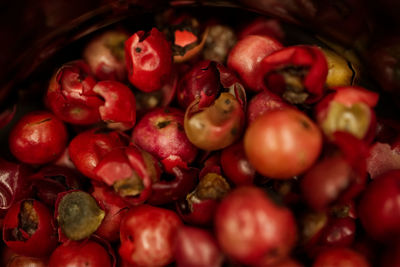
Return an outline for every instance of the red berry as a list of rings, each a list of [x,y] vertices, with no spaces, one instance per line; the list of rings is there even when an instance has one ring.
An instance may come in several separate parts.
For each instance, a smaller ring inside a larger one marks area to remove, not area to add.
[[[31,112],[20,119],[11,132],[9,141],[11,153],[22,162],[33,164],[42,164],[47,163],[56,159],[62,154],[66,146],[67,140],[67,131],[62,121],[61,121],[51,113],[43,111],[36,112]]]

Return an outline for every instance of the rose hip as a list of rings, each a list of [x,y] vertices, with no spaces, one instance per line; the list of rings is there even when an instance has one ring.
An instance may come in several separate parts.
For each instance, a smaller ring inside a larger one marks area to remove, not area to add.
[[[167,82],[171,73],[172,67],[172,52],[170,44],[167,41],[165,35],[155,28],[153,28],[150,32],[146,33],[143,31],[138,31],[125,42],[125,55],[129,81],[138,89],[147,92],[155,91],[161,88],[165,82]]]
[[[177,214],[172,211],[165,209],[147,205],[143,205],[133,207],[126,213],[121,223],[120,233],[121,245],[119,249],[119,255],[126,261],[133,265],[140,266],[165,266],[173,261],[173,243],[178,229],[182,224]]]
[[[215,217],[215,230],[217,239],[222,249],[227,255],[240,262],[245,264],[256,265],[260,264],[269,265],[277,263],[288,256],[296,241],[297,237],[297,230],[295,220],[293,215],[289,209],[276,205],[261,189],[254,187],[239,187],[226,196],[222,201],[217,210]]]
[[[7,246],[17,253],[22,255],[36,257],[41,257],[51,254],[57,243],[57,236],[50,210],[44,205],[38,201],[31,199],[24,199],[14,204],[8,211],[4,219],[3,230],[3,240]]]
[[[37,111],[24,115],[18,122],[11,131],[9,140],[10,150],[16,158],[23,162],[31,164],[44,164],[57,159],[65,149],[68,137],[66,129],[62,121],[52,114],[45,111]]]

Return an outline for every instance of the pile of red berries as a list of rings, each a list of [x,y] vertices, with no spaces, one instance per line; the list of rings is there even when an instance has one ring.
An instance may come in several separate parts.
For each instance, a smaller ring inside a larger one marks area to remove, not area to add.
[[[0,206],[3,240],[6,246],[3,250],[2,266],[164,266],[173,264],[184,267],[239,266],[400,266],[400,122],[379,117],[375,111],[380,94],[357,85],[357,70],[342,56],[330,48],[306,44],[284,45],[288,36],[277,21],[261,17],[240,27],[233,27],[213,19],[203,21],[191,14],[168,11],[158,16],[156,25],[149,31],[138,31],[130,35],[127,30],[109,30],[93,38],[82,50],[82,59],[65,63],[55,71],[43,96],[45,108],[26,114],[16,122],[9,135],[9,149],[14,159],[0,159]],[[0,126],[7,124],[13,113],[1,117]]]

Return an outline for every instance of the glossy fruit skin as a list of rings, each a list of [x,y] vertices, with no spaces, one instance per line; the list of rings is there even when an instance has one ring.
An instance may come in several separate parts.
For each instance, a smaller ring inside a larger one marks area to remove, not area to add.
[[[158,159],[166,162],[174,160],[174,158],[178,157],[186,164],[190,164],[195,159],[198,149],[189,141],[183,128],[184,120],[184,112],[175,108],[165,107],[167,108],[158,108],[146,114],[136,125],[132,132],[132,139],[135,144],[153,155]]]
[[[167,41],[165,35],[155,28],[153,28],[148,34],[143,31],[138,31],[125,42],[125,55],[129,81],[137,88],[145,92],[150,92],[161,88],[164,83],[168,81],[172,68],[172,50],[170,45]]]
[[[93,74],[100,80],[109,80],[124,81],[126,78],[124,42],[130,37],[125,32],[116,30],[109,30],[92,39],[85,47],[83,53],[83,57],[88,64]]]
[[[276,51],[284,47],[278,41],[271,37],[263,35],[249,35],[238,41],[229,54],[227,62],[228,67],[236,72],[243,81],[246,87],[247,88],[253,91],[258,91],[262,90],[262,77],[258,75],[258,70],[260,66],[260,62],[267,56]]]
[[[100,116],[103,121],[107,123],[108,128],[120,130],[124,131],[129,129],[133,127],[136,121],[136,100],[134,95],[132,91],[125,85],[119,82],[113,81],[100,81],[93,87],[93,91],[101,96],[105,101],[105,103],[99,107]]]
[[[255,169],[251,165],[245,154],[243,143],[244,142],[240,141],[222,150],[221,157],[221,166],[225,175],[226,175],[228,179],[238,186],[241,185],[252,185],[255,175]]]
[[[399,238],[400,234],[400,230],[399,226],[400,222],[400,204],[397,200],[400,195],[400,170],[392,170],[376,178],[368,185],[361,198],[358,209],[361,222],[367,233],[375,240],[386,242]]]
[[[34,164],[42,164],[47,163],[56,159],[60,156],[66,147],[68,135],[65,127],[62,121],[52,114],[46,111],[35,111],[27,114],[21,118],[11,131],[9,139],[10,150],[17,159],[25,163]]]
[[[47,261],[49,261],[45,258],[38,258],[16,255],[10,259],[7,264],[6,267],[44,267],[48,266]]]
[[[255,95],[249,102],[246,113],[246,122],[249,126],[255,119],[261,115],[274,110],[280,110],[288,108],[293,108],[295,107],[286,102],[279,96],[275,94],[268,90],[264,90]]]
[[[214,236],[207,231],[200,228],[191,227],[187,226],[183,226],[178,229],[174,243],[174,256],[178,267],[202,267],[206,266],[213,267],[217,267],[222,266],[222,264],[224,257],[218,246]]]
[[[119,249],[119,255],[126,261],[135,266],[165,266],[173,261],[173,241],[176,234],[177,230],[182,224],[177,214],[169,210],[144,204],[139,206],[134,207],[129,210],[124,217],[121,223],[120,233],[121,245]]]
[[[261,264],[270,265],[274,264],[287,257],[294,245],[297,239],[297,232],[296,223],[293,215],[289,209],[276,205],[261,189],[251,186],[243,186],[234,190],[223,199],[216,212],[214,223],[216,236],[222,250],[229,256],[242,263],[252,265],[257,265]]]
[[[7,211],[12,205],[18,201],[31,196],[32,192],[31,181],[30,183],[29,177],[32,171],[27,165],[10,162],[0,158],[0,218],[4,217]]]
[[[370,265],[362,255],[348,248],[332,248],[325,251],[321,252],[315,260],[312,266],[315,267],[337,267],[341,266],[352,267],[369,267]]]
[[[115,242],[119,240],[119,233],[120,223],[127,209],[130,205],[128,204],[110,188],[100,184],[93,183],[93,191],[91,194],[100,204],[104,208],[105,216],[101,224],[95,233],[99,236],[110,242]]]
[[[324,87],[328,71],[327,63],[321,49],[315,46],[298,45],[284,48],[273,53],[267,56],[260,62],[259,73],[260,78],[263,82],[263,88],[271,91],[281,96],[292,104],[315,103],[324,95]],[[298,84],[290,84],[291,80],[286,80],[285,74],[294,77],[299,78]],[[289,70],[295,68],[294,74]],[[299,74],[298,71],[305,71],[305,73]]]
[[[7,246],[17,253],[25,256],[42,257],[50,254],[54,249],[57,243],[57,236],[53,221],[53,217],[49,209],[44,205],[38,201],[31,199],[24,199],[14,204],[8,211],[4,219],[3,230],[3,240]],[[31,234],[22,228],[22,222],[20,222],[20,214],[22,210],[22,206],[26,201],[30,202],[35,213],[36,213],[37,223],[36,230],[35,228]],[[16,240],[15,233],[17,228],[22,240]]]
[[[119,147],[125,146],[126,142],[119,133],[112,131],[105,131],[102,129],[91,129],[83,132],[75,136],[71,141],[68,147],[71,160],[79,171],[86,176],[92,179],[100,180],[95,173],[94,170],[104,156],[108,153],[113,149]]]
[[[279,20],[261,17],[259,17],[244,26],[239,32],[238,35],[238,39],[242,39],[247,36],[250,35],[263,35],[271,37],[281,42],[284,38],[285,33],[284,32],[281,25]]]
[[[283,179],[288,179],[305,171],[313,165],[320,153],[322,145],[322,134],[316,125],[305,115],[302,112],[291,109],[272,111],[259,117],[247,128],[244,138],[244,146],[246,154],[250,162],[258,172],[270,178]]]
[[[45,103],[58,118],[66,122],[74,124],[84,125],[96,123],[100,120],[100,115],[98,109],[103,102],[92,90],[96,82],[90,71],[89,66],[82,60],[69,62],[60,67],[51,79],[49,85],[45,99]]]
[[[89,240],[86,240],[81,242],[70,241],[62,244],[57,247],[52,254],[49,261],[49,267],[63,267],[67,266],[82,267],[112,267],[113,265],[109,254],[105,248],[101,245],[93,241]]]

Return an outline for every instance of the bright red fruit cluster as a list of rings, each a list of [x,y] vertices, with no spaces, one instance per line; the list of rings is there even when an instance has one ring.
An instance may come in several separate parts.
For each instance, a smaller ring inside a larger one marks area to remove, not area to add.
[[[98,267],[165,266],[198,267],[239,266],[271,267],[296,266],[399,266],[400,244],[400,125],[398,120],[386,118],[375,110],[381,104],[378,93],[362,87],[350,78],[356,75],[345,58],[320,42],[319,46],[295,42],[278,21],[260,17],[239,26],[228,26],[221,20],[171,11],[157,15],[154,27],[148,31],[108,30],[90,40],[82,50],[82,58],[63,64],[52,75],[44,96],[43,110],[22,114],[12,111],[0,125],[7,124],[12,116],[20,116],[9,133],[9,151],[0,158],[0,214],[4,247],[2,264],[9,266],[87,266]]]

